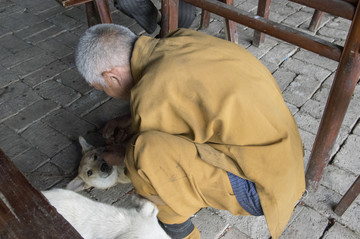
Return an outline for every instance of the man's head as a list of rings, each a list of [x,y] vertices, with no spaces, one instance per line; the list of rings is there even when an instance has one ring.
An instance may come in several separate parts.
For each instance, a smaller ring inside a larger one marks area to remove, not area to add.
[[[88,83],[98,89],[103,90],[110,96],[115,98],[126,99],[130,96],[130,91],[133,84],[130,67],[130,62],[133,46],[138,37],[127,28],[119,25],[111,24],[98,24],[86,30],[80,39],[77,48],[75,57],[78,70]]]

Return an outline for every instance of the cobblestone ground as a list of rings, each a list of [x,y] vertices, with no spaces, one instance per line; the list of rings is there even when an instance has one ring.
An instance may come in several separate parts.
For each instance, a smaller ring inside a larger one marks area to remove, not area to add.
[[[128,104],[111,99],[103,93],[90,88],[78,74],[74,64],[74,49],[80,36],[87,27],[84,6],[65,9],[54,0],[0,0],[0,147],[11,159],[37,189],[44,190],[56,187],[64,187],[75,175],[81,154],[77,138],[81,135],[94,145],[104,145],[100,131],[104,123],[127,110]],[[319,190],[315,194],[304,197],[295,209],[293,216],[281,238],[360,238],[360,197],[355,201],[342,217],[335,216],[332,209],[360,173],[360,87],[358,83],[349,108]],[[330,87],[337,67],[337,63],[295,46],[270,37],[258,48],[251,45],[253,30],[238,24],[239,44],[246,48],[264,63],[273,74],[281,89],[284,97],[298,124],[305,149],[304,167],[308,160]],[[234,216],[224,211],[207,208],[201,210],[192,219],[201,232],[202,238],[270,238],[264,217]],[[319,29],[312,34],[307,29],[313,13],[313,9],[283,0],[273,0],[271,6],[270,20],[283,23],[343,46],[351,22],[326,14]],[[131,190],[131,185],[119,185],[109,190],[93,190],[82,193],[97,200],[120,205],[127,199],[127,192]],[[110,2],[114,23],[125,25],[138,34],[144,34],[143,30],[132,20],[113,8]],[[220,38],[225,38],[223,18],[212,15],[210,27],[202,31]],[[236,7],[255,13],[257,6],[257,0],[236,0]],[[199,29],[200,10],[192,28]]]

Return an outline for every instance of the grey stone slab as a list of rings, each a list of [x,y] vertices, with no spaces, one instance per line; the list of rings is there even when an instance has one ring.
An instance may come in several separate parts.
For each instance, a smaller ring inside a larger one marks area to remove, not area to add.
[[[33,87],[36,86],[41,83],[54,78],[56,76],[62,72],[68,69],[68,65],[59,60],[55,60],[49,64],[44,64],[44,65],[41,69],[34,72],[28,75],[24,78],[24,82],[29,85]]]
[[[299,129],[299,130],[301,137],[304,149],[307,150],[311,151],[313,146],[313,144],[315,140],[316,135],[307,131],[305,131],[301,129]]]
[[[337,69],[338,63],[338,62],[332,60],[321,56],[312,52],[308,51],[304,49],[300,49],[299,51],[294,54],[293,58],[316,65],[329,70],[331,71],[335,71]]]
[[[44,122],[39,121],[34,124],[25,130],[21,135],[25,139],[33,146],[40,150],[41,152],[45,154],[49,157],[52,157],[72,143],[70,140],[59,132],[48,126]]]
[[[335,165],[330,164],[326,166],[324,174],[322,180],[322,185],[323,185],[334,191],[338,192],[339,194],[344,195],[356,179],[357,175],[353,173],[347,171],[340,168]]]
[[[110,120],[129,111],[129,107],[128,102],[117,100],[115,99],[111,99],[86,115],[83,118],[89,122],[90,122],[94,124],[99,128],[101,128]]]
[[[50,99],[63,106],[65,106],[69,105],[80,97],[80,94],[71,88],[63,85],[53,80],[49,80],[37,86],[36,87],[35,89],[38,93],[40,95],[46,99]]]
[[[333,161],[336,166],[343,168],[359,176],[360,172],[360,153],[359,149],[360,141],[360,136],[351,134],[347,139],[344,145],[340,150],[335,157],[334,161]]]
[[[265,61],[274,63],[278,65],[285,61],[296,52],[297,48],[296,46],[286,43],[280,43],[273,48],[264,56],[261,58]]]
[[[36,44],[40,42],[56,36],[65,31],[64,29],[54,25],[52,27],[48,28],[43,31],[37,33],[37,34],[30,36],[27,38],[26,39],[27,42],[34,44]]]
[[[21,110],[42,98],[34,92],[32,88],[29,87],[21,82],[16,82],[12,84],[1,89],[2,93],[1,102],[3,99],[3,103],[0,106],[0,121],[4,120],[19,112]]]
[[[314,100],[310,99],[305,102],[305,103],[301,108],[302,111],[307,113],[309,114],[316,119],[321,119],[325,107],[324,103]]]
[[[321,86],[316,92],[313,96],[312,99],[313,99],[320,102],[325,104],[326,103],[330,92],[330,88]]]
[[[87,24],[87,19],[85,7],[84,6],[86,5],[81,5],[78,7],[67,8],[66,11],[63,12],[63,14],[76,20],[77,21],[81,22],[83,24]],[[111,5],[113,4],[108,4]]]
[[[314,118],[310,115],[300,110],[300,111],[296,113],[294,117],[299,127],[300,128],[311,133],[316,134],[318,127],[320,122],[316,119]]]
[[[358,203],[354,202],[353,202],[340,218],[338,220],[341,224],[345,225],[350,229],[354,231],[358,234],[360,234],[360,223],[359,225],[360,217],[360,206]]]
[[[69,138],[73,140],[77,140],[79,136],[84,135],[88,132],[93,131],[94,131],[96,127],[75,115],[63,109],[61,109],[52,113],[43,119],[41,120],[51,127],[55,129],[65,135]]]
[[[13,129],[18,133],[20,133],[23,131],[35,122],[41,119],[45,116],[59,107],[57,104],[50,100],[40,100],[27,107],[21,111],[17,114],[3,122],[5,123],[4,124]]]
[[[29,181],[36,189],[41,190],[46,190],[50,188],[61,181],[63,177],[63,174],[60,169],[51,163],[46,163],[35,171],[27,173],[24,174]]]
[[[355,233],[344,226],[336,222],[335,222],[333,226],[327,231],[323,238],[326,239],[359,239],[360,237],[360,235]]]
[[[58,1],[49,1],[37,0],[27,6],[28,9],[36,15],[37,15],[42,12],[47,11],[47,10],[59,5],[57,2]]]
[[[8,6],[3,8],[2,10],[1,8],[0,14],[0,18],[8,19],[6,17],[10,16],[17,13],[24,12],[26,9],[23,7],[18,5],[12,4],[8,5]]]
[[[55,4],[53,7],[47,8],[47,9],[40,12],[38,12],[35,14],[43,19],[47,19],[51,18],[55,15],[60,14],[66,11],[66,8],[65,8],[59,4]]]
[[[42,21],[38,23],[29,27],[16,32],[13,34],[15,35],[21,39],[26,39],[30,37],[40,33],[52,27],[53,25],[53,24],[47,21]]]
[[[13,158],[12,159],[12,160],[20,171],[23,173],[27,173],[32,172],[50,160],[47,156],[38,150],[34,148],[32,148],[27,151]]]
[[[31,146],[28,142],[21,137],[12,130],[7,127],[3,124],[0,124],[0,147],[9,158],[11,159],[16,156],[28,150]]]
[[[59,26],[61,28],[68,30],[70,30],[80,26],[82,23],[77,21],[74,19],[70,17],[63,14],[60,14],[56,15],[51,18],[47,19],[47,20],[55,25]]]
[[[67,31],[60,34],[55,37],[56,41],[73,49],[75,49],[77,45],[79,40],[79,36],[73,33]]]
[[[45,54],[45,51],[42,49],[36,46],[30,46],[30,47],[11,55],[1,60],[0,63],[2,65],[5,67],[10,68],[8,67],[13,67],[21,63],[29,60],[39,55],[44,54]]]
[[[359,136],[360,136],[360,123],[358,122],[353,132],[355,134]]]
[[[231,226],[236,225],[237,228],[243,233],[251,237],[252,238],[266,239],[270,238],[270,234],[267,227],[266,221],[264,216],[240,216],[232,215],[230,212],[222,210],[218,210],[212,209],[215,213],[221,217],[225,222]]]
[[[251,237],[250,237],[244,233],[239,230],[236,226],[230,226],[220,238],[225,239],[235,239],[233,238],[242,239],[251,239]]]
[[[318,66],[302,61],[296,59],[290,58],[282,64],[281,68],[285,68],[285,69],[302,75],[309,76],[321,82],[325,80],[331,73],[332,72],[328,70]]]
[[[13,53],[1,46],[0,47],[0,65],[1,63],[4,58],[8,58],[8,57],[13,55]]]
[[[45,50],[58,58],[61,58],[72,53],[73,51],[73,49],[67,46],[53,38],[49,39],[48,39],[39,43],[36,45]]]
[[[21,63],[12,68],[11,69],[18,74],[21,78],[25,78],[28,75],[43,68],[44,65],[47,65],[56,60],[57,59],[53,56],[49,54],[45,53],[45,54],[38,55],[33,58],[32,58],[29,60]]]
[[[335,40],[345,40],[348,33],[348,29],[340,29],[330,28],[326,26],[325,26],[318,30],[318,34]]]
[[[255,46],[251,44],[251,45],[247,47],[248,43],[248,41],[246,44],[247,50],[251,52],[256,58],[260,59],[266,54],[277,44],[278,44],[277,42],[270,38],[267,38],[265,42],[258,47],[255,47]]]
[[[133,188],[132,184],[130,183],[128,184],[118,184],[106,190],[102,190],[94,188],[89,191],[90,196],[98,201],[106,203],[113,204],[117,206],[127,206],[125,201],[124,200],[129,193]]]
[[[281,90],[282,91],[284,91],[295,78],[296,76],[297,75],[293,72],[288,71],[281,69],[279,69],[275,71],[273,75]]]
[[[69,106],[68,110],[73,113],[81,117],[87,114],[93,110],[94,110],[102,104],[109,100],[109,98],[104,92],[96,90],[92,90],[87,94],[83,96]]]
[[[1,21],[0,25],[1,25],[14,31],[20,30],[37,24],[43,20],[39,17],[33,14],[29,11],[26,10],[21,12],[17,12],[8,16],[6,21]]]
[[[284,90],[283,95],[286,102],[289,102],[293,104],[298,107],[300,107],[308,101],[320,86],[321,82],[315,79],[308,76],[300,75],[298,75],[295,79],[295,80],[291,82],[289,86]]]
[[[299,110],[299,108],[292,104],[285,101],[286,104],[288,108],[292,114],[294,116]]]
[[[326,228],[328,224],[328,219],[320,214],[316,211],[305,206],[303,209],[286,229],[283,233],[280,238],[320,238]]]
[[[350,127],[348,128],[353,128],[357,122],[360,117],[360,85],[357,85],[355,88],[353,95],[347,110],[345,116],[343,123],[343,125]]]
[[[19,80],[19,77],[12,71],[4,68],[0,66],[0,92],[3,92],[2,88],[11,84]],[[1,99],[0,101],[1,103]]]
[[[203,208],[198,212],[195,215],[191,220],[192,220],[193,224],[197,227],[200,232],[201,238],[219,238],[220,235],[228,228],[229,224],[228,224],[219,217],[214,211],[207,208]]]
[[[77,91],[85,95],[92,91],[93,89],[83,78],[77,70],[78,69],[73,68],[65,71],[54,77],[54,80]]]
[[[298,11],[286,18],[282,23],[291,26],[296,27],[300,25],[310,19],[311,19],[312,16],[313,15],[308,12],[302,11]]]
[[[77,170],[82,156],[81,151],[81,146],[76,142],[70,145],[57,154],[53,157],[52,156],[51,162],[57,166],[62,169],[62,170],[65,174],[64,180],[68,182],[74,178],[77,174]]]
[[[8,50],[13,53],[15,53],[25,49],[31,46],[30,44],[17,37],[13,35],[7,35],[5,36],[0,38],[0,45],[4,48]]]
[[[302,197],[301,201],[307,206],[308,206],[328,218],[333,218],[339,221],[339,217],[334,213],[333,208],[340,200],[342,196],[338,193],[320,184],[317,191],[315,192],[308,192],[308,194],[307,195]]]
[[[76,68],[75,63],[74,51],[73,53],[66,56],[60,59],[60,61],[66,64],[69,68],[70,69]]]

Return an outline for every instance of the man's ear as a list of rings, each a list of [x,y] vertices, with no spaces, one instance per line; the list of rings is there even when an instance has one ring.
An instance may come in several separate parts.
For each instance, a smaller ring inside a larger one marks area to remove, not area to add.
[[[117,70],[111,69],[111,70],[103,72],[102,75],[105,81],[106,85],[110,86],[114,84],[120,84],[121,80],[121,74],[120,76]]]

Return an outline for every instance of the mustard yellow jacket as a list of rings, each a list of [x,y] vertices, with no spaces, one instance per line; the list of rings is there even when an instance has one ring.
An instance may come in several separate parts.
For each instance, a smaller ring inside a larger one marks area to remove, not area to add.
[[[243,48],[233,43],[198,32],[181,28],[162,39],[155,39],[145,36],[140,36],[134,47],[131,62],[132,73],[136,84],[132,91],[130,104],[133,118],[133,126],[138,132],[156,130],[188,138],[195,143],[201,158],[211,164],[255,183],[271,236],[277,238],[281,234],[289,220],[295,205],[302,195],[305,189],[303,158],[303,149],[297,126],[283,99],[281,91],[271,74],[261,62]]]

